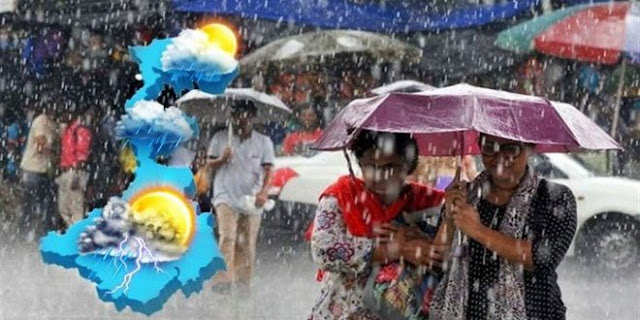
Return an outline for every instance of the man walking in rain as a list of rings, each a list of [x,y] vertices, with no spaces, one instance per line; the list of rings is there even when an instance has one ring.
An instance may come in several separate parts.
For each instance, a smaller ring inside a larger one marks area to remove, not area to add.
[[[26,233],[28,240],[37,235],[43,234],[54,226],[53,196],[51,193],[52,181],[49,174],[52,170],[54,155],[54,144],[57,134],[57,125],[53,116],[53,108],[45,108],[46,103],[44,98],[36,108],[41,113],[35,117],[31,124],[26,146],[20,166],[22,173],[22,182],[24,189],[23,215],[20,221],[20,231]]]
[[[249,292],[254,264],[257,238],[261,220],[261,209],[267,200],[267,189],[269,185],[274,158],[274,145],[268,137],[253,130],[257,109],[253,102],[245,100],[233,102],[231,125],[229,129],[216,133],[211,140],[208,152],[208,165],[215,173],[213,187],[214,191],[213,202],[218,226],[220,247],[228,270],[216,276],[214,289],[226,289],[233,284],[239,289]]]

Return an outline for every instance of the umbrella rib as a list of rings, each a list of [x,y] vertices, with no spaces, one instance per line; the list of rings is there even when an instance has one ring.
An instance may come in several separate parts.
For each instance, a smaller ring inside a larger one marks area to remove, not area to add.
[[[476,117],[477,111],[478,101],[477,97],[474,96],[474,104],[472,110],[471,117],[472,115],[471,122],[471,128],[476,131],[479,132],[481,132],[480,131],[476,129]],[[465,133],[463,131],[463,137]]]
[[[378,110],[380,105],[384,102],[392,96],[390,95],[394,95],[394,93],[390,93],[392,94],[388,94],[378,101],[370,114],[366,116],[358,127],[363,127],[367,125],[367,123],[373,116]]]
[[[574,133],[564,119],[553,103],[553,102],[549,100],[546,98],[544,98],[548,103],[555,114],[557,116],[560,118],[561,122],[565,129],[570,135],[574,142],[578,147],[579,149],[583,149],[583,148]],[[567,150],[569,150],[569,146],[566,146]]]

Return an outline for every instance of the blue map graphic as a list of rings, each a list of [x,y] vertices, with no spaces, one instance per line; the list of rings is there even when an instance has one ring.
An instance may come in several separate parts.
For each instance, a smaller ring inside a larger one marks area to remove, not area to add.
[[[187,296],[202,289],[203,282],[213,276],[217,271],[225,268],[224,261],[218,249],[217,243],[213,235],[214,222],[211,213],[202,213],[197,216],[196,231],[189,250],[179,260],[160,263],[161,272],[157,271],[152,264],[143,264],[139,272],[133,277],[128,290],[115,290],[123,281],[127,271],[135,268],[135,258],[125,258],[126,268],[116,261],[116,257],[99,254],[80,254],[77,243],[81,233],[101,215],[103,209],[96,209],[85,219],[71,226],[64,235],[52,231],[41,240],[41,252],[45,262],[68,268],[77,268],[81,276],[96,283],[99,297],[104,301],[113,302],[119,311],[128,305],[134,311],[149,315],[161,309],[164,303],[179,289]],[[126,202],[138,191],[149,186],[171,186],[178,190],[182,190],[190,198],[195,194],[195,188],[191,171],[185,167],[166,167],[155,162],[149,157],[155,154],[150,144],[138,141],[133,142],[139,161],[136,178],[122,196]],[[198,213],[197,204],[193,203],[194,207]]]
[[[197,230],[192,243],[192,247],[180,260],[163,263],[161,265],[162,272],[156,271],[152,265],[146,265],[134,276],[126,293],[122,290],[110,292],[122,283],[127,270],[119,264],[115,264],[112,257],[96,254],[79,254],[78,250],[77,241],[79,234],[101,214],[101,209],[96,209],[90,213],[88,218],[75,224],[63,235],[52,232],[42,239],[41,250],[43,258],[46,263],[58,265],[67,268],[77,268],[81,276],[96,283],[99,298],[105,301],[114,303],[117,309],[121,310],[128,306],[134,311],[149,315],[161,309],[166,301],[177,291],[181,290],[188,297],[193,293],[202,290],[203,282],[211,277],[219,270],[224,269],[224,262],[217,248],[217,244],[213,236],[213,216],[209,213],[200,214],[197,218]],[[128,271],[134,269],[134,259],[126,259]]]
[[[40,250],[45,263],[77,269],[82,277],[95,283],[99,299],[114,303],[118,311],[128,306],[134,311],[149,315],[161,309],[166,301],[179,289],[188,297],[193,293],[202,290],[204,281],[210,279],[217,271],[226,269],[214,235],[214,219],[211,213],[200,213],[198,205],[191,201],[196,213],[195,232],[188,249],[179,259],[155,263],[141,263],[136,257],[111,255],[107,252],[95,251],[81,254],[78,242],[84,232],[103,216],[103,208],[91,211],[87,218],[74,224],[63,234],[51,232],[41,239]],[[138,64],[145,84],[125,105],[126,114],[119,125],[119,138],[131,144],[138,163],[134,179],[121,196],[122,201],[128,202],[139,191],[152,187],[166,186],[182,192],[187,199],[193,199],[196,193],[194,176],[188,167],[170,167],[158,164],[155,160],[158,155],[168,156],[181,144],[197,135],[198,127],[195,119],[182,113],[179,120],[185,120],[190,129],[188,134],[178,134],[159,124],[166,120],[162,114],[151,120],[143,120],[130,116],[138,102],[155,100],[168,83],[178,95],[185,89],[191,89],[196,85],[203,91],[214,94],[223,93],[230,81],[239,73],[237,68],[231,73],[222,74],[216,70],[194,70],[163,72],[161,66],[162,53],[172,40],[154,40],[149,46],[129,48]],[[131,270],[137,270],[126,287],[122,286]]]
[[[229,83],[238,75],[239,69],[237,68],[232,72],[224,74],[219,72],[219,70],[173,70],[169,72],[162,71],[161,57],[163,53],[172,42],[172,39],[167,39],[159,40],[155,39],[147,46],[138,46],[130,47],[129,50],[133,58],[138,64],[144,83],[143,87],[138,90],[125,104],[125,108],[130,108],[134,106],[136,102],[143,100],[154,99],[163,91],[165,83],[171,85],[175,93],[179,95],[185,90],[193,89],[196,82],[200,90],[209,93],[215,94],[224,92]]]

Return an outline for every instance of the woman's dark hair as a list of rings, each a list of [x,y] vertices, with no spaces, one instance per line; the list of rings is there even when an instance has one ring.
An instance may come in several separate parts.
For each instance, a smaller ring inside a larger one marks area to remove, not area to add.
[[[366,130],[362,130],[358,135],[351,146],[351,149],[354,153],[356,158],[360,160],[366,151],[372,149],[380,149],[384,143],[384,139],[393,139],[393,153],[399,155],[404,158],[409,168],[408,173],[411,174],[417,167],[419,159],[418,145],[415,139],[408,133],[392,133]]]

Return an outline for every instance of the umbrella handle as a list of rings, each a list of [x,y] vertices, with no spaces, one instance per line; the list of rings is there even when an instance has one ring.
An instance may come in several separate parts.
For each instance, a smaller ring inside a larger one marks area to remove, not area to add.
[[[461,179],[461,174],[463,169],[464,161],[465,136],[465,132],[463,131],[460,138],[461,141],[459,149],[459,156],[454,158],[456,158],[457,166],[456,174],[453,181],[458,183]]]
[[[231,122],[229,122],[228,129],[228,136],[227,145],[230,149],[231,146],[231,142],[233,137],[233,126]]]
[[[351,160],[349,156],[346,148],[343,148],[343,152],[347,162],[348,168],[351,178],[355,179],[355,175],[353,170]]]
[[[458,166],[454,180],[454,182],[458,182],[461,180],[461,176],[463,168],[464,157],[465,139],[465,134],[464,130],[461,134],[460,153],[458,158],[457,156],[457,166]],[[466,235],[463,234],[460,229],[455,228],[458,235],[458,240],[457,247],[463,249],[463,244],[466,243]]]

